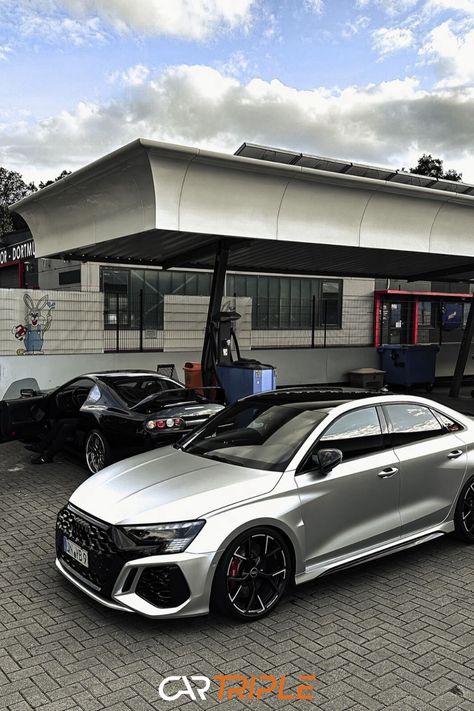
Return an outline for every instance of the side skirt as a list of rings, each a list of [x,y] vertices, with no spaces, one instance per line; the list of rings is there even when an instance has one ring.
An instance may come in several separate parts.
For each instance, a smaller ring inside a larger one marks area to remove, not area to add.
[[[405,550],[430,541],[447,534],[454,530],[454,526],[452,522],[443,524],[435,529],[432,529],[408,538],[399,540],[386,546],[381,546],[352,556],[315,565],[296,576],[295,583],[298,585],[323,576],[348,568],[354,567],[379,558]]]

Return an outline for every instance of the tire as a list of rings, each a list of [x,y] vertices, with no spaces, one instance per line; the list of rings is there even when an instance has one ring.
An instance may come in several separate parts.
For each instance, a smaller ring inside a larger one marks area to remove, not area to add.
[[[470,544],[474,544],[474,477],[471,477],[462,490],[456,507],[454,516],[455,536],[459,539]]]
[[[87,435],[84,449],[86,466],[91,474],[95,474],[111,463],[111,449],[106,437],[99,429],[92,429]]]
[[[230,544],[220,559],[214,578],[211,600],[211,607],[228,616],[244,621],[250,621],[261,619],[275,609],[287,590],[292,574],[292,560],[288,544],[279,532],[271,528],[257,527],[242,533]]]

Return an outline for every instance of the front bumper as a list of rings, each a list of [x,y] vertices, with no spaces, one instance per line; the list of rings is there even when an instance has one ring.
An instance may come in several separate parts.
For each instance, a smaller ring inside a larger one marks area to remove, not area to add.
[[[114,542],[113,527],[95,519],[69,505],[59,513],[56,536],[57,568],[69,581],[95,601],[112,609],[137,613],[154,618],[169,618],[194,616],[208,613],[212,581],[215,569],[215,552],[201,554],[183,553],[171,555],[143,555],[142,551],[119,551]],[[88,552],[89,566],[87,569],[65,553],[63,544],[64,536]],[[133,553],[142,557],[132,557]]]

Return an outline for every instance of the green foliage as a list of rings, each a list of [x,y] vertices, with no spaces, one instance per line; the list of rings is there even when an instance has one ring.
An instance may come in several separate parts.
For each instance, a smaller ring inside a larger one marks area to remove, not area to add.
[[[423,154],[418,160],[417,166],[409,169],[410,173],[432,177],[436,179],[444,179],[458,182],[462,180],[462,174],[452,169],[445,171],[443,169],[443,162],[440,158],[435,158],[430,154]]]
[[[37,190],[33,182],[27,184],[18,172],[8,170],[0,166],[0,236],[15,229],[15,221],[8,208],[13,204],[28,195]]]
[[[39,185],[39,189],[42,189],[48,186],[53,184],[58,181],[71,174],[71,171],[63,170],[59,176],[58,176],[53,180],[49,180],[45,182],[41,181],[40,181]]]
[[[25,226],[23,220],[17,215],[9,213],[9,207],[26,196],[39,190],[33,182],[26,183],[18,172],[8,170],[0,166],[0,237],[4,234]],[[63,170],[59,176],[54,180],[42,181],[39,184],[39,189],[46,187],[69,175],[71,171]]]

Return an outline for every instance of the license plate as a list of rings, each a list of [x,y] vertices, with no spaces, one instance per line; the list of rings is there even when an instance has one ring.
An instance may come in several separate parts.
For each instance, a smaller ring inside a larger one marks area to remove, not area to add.
[[[82,565],[87,568],[89,567],[88,556],[88,552],[82,548],[72,541],[70,541],[67,537],[63,536],[63,548],[64,552],[75,560]]]

